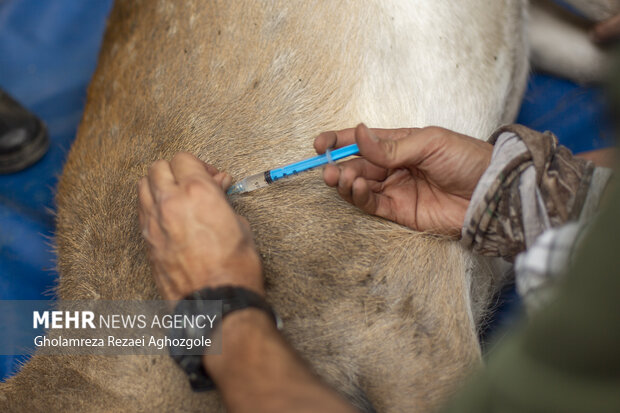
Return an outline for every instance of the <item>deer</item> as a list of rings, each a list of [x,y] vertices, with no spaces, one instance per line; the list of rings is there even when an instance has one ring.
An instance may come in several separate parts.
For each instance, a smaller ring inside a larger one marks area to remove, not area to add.
[[[111,13],[95,73],[89,88],[85,111],[58,187],[56,243],[59,275],[57,294],[61,300],[158,300],[137,218],[137,183],[152,162],[185,150],[238,178],[313,155],[312,139],[321,132],[352,126],[362,121],[373,127],[440,126],[485,140],[497,127],[516,119],[529,70],[528,3],[524,0],[317,1],[117,0]],[[428,411],[437,407],[482,360],[478,333],[487,316],[493,297],[506,280],[500,261],[472,255],[454,239],[415,231],[356,210],[323,183],[320,172],[315,170],[229,201],[250,224],[264,268],[267,297],[284,322],[283,335],[310,365],[313,371],[360,410],[367,412]],[[184,374],[168,356],[46,356],[35,354],[15,376],[0,384],[0,411],[224,411],[217,391],[193,393]]]

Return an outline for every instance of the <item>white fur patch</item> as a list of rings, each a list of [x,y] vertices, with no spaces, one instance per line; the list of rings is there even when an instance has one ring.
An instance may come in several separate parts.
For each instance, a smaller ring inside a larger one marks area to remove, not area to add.
[[[355,68],[363,73],[362,85],[357,100],[358,119],[376,127],[396,127],[438,125],[484,139],[501,123],[508,100],[521,98],[508,96],[515,82],[524,82],[525,74],[515,73],[515,67],[522,64],[524,73],[528,64],[515,61],[527,59],[525,43],[519,40],[523,29],[524,2],[520,1],[502,1],[470,0],[457,2],[446,0],[412,2],[403,0],[377,1],[368,9],[367,26],[362,42],[366,50],[362,67]]]

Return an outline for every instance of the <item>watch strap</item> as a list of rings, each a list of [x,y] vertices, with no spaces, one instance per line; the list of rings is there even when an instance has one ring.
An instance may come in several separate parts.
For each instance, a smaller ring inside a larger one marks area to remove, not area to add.
[[[281,321],[270,305],[265,300],[262,296],[248,289],[242,287],[228,286],[213,288],[205,288],[194,292],[186,297],[183,301],[198,300],[222,300],[222,307],[221,320],[231,313],[235,311],[247,308],[257,308],[267,313],[273,320],[277,328],[281,330]],[[183,355],[171,354],[171,356],[179,366],[188,376],[193,391],[198,392],[206,391],[215,389],[215,385],[205,369],[202,360],[202,355]],[[180,302],[175,309],[175,313],[182,312],[182,308],[183,302]],[[217,320],[215,325],[219,324]]]
[[[206,288],[195,292],[189,295],[186,300],[222,300],[222,313],[221,318],[222,320],[229,314],[235,311],[247,308],[256,308],[264,311],[272,318],[277,327],[280,325],[280,320],[269,304],[265,300],[262,296],[253,291],[242,287],[228,286],[213,288]]]

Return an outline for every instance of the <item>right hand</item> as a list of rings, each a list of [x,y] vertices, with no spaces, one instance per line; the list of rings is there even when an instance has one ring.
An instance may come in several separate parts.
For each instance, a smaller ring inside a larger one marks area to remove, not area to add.
[[[342,198],[368,213],[388,219],[416,230],[459,236],[470,199],[480,178],[490,163],[493,146],[485,142],[438,127],[402,129],[369,129],[363,123],[354,128],[323,133],[316,138],[314,144],[316,151],[321,155],[327,148],[335,148],[358,143],[361,157],[325,167],[323,176],[327,186],[336,187]]]

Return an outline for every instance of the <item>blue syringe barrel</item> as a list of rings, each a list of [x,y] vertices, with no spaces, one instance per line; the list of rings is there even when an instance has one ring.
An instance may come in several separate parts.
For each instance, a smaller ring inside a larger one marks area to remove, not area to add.
[[[324,165],[332,161],[336,161],[346,157],[359,154],[359,149],[356,143],[354,144],[330,151],[329,155],[326,154],[320,155],[307,159],[265,172],[265,180],[269,183],[308,170]]]

